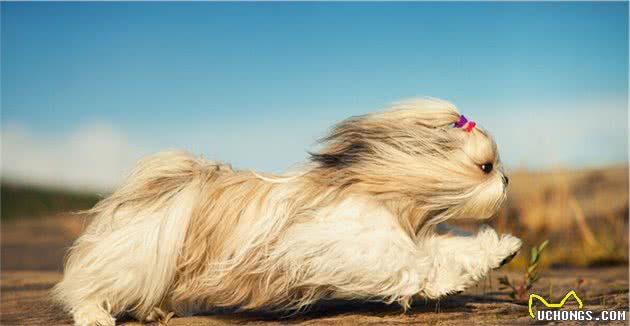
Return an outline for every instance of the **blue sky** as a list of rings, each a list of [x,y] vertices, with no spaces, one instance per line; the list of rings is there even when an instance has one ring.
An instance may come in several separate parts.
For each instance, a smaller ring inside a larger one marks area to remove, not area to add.
[[[306,158],[306,153],[331,124],[348,116],[380,109],[395,100],[422,95],[446,98],[495,135],[507,167],[548,168],[558,166],[590,166],[626,162],[628,151],[628,3],[244,3],[2,3],[2,120],[3,176],[27,181],[81,187],[112,187],[136,158],[163,148],[182,147],[211,158],[232,162],[236,167],[281,171]]]

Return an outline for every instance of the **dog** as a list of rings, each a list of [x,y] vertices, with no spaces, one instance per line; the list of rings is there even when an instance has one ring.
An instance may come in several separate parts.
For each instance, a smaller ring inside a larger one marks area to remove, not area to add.
[[[416,296],[433,299],[463,291],[512,258],[521,247],[521,240],[511,235],[499,235],[488,226],[482,226],[477,233],[466,236],[437,232],[437,225],[449,220],[464,219],[487,220],[497,211],[505,200],[508,179],[503,173],[496,144],[488,133],[459,113],[454,105],[444,100],[424,98],[400,102],[383,111],[352,117],[337,124],[300,170],[280,176],[232,169],[230,165],[197,157],[183,151],[165,151],[142,159],[119,189],[87,212],[93,219],[68,252],[62,281],[53,289],[53,295],[72,314],[76,325],[114,325],[116,316],[127,314],[142,321],[156,320],[155,311],[167,311],[185,315],[226,307],[240,311],[256,310],[289,312],[303,309],[322,299],[374,300],[399,304],[406,310]]]

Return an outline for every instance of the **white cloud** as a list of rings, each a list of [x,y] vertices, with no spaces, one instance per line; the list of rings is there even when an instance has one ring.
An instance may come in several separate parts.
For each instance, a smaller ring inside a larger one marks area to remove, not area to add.
[[[52,136],[39,134],[22,126],[9,123],[3,127],[1,134],[2,138],[2,177],[6,180],[36,185],[59,187],[93,191],[109,191],[119,184],[126,171],[139,156],[141,152],[130,144],[124,134],[109,125],[99,123],[86,125],[67,135]]]
[[[160,128],[145,130],[132,142],[124,132],[104,123],[87,124],[65,135],[40,134],[19,124],[6,123],[1,130],[2,146],[2,178],[9,181],[35,185],[105,192],[115,189],[136,161],[144,155],[167,149],[177,148],[188,150],[197,155],[201,155],[209,159],[222,161],[232,164],[237,168],[255,169],[261,171],[281,172],[306,158],[306,151],[314,142],[317,137],[323,135],[325,128],[315,128],[308,121],[286,122],[240,120],[213,124],[196,123],[188,126],[172,126],[167,132]],[[318,134],[314,129],[321,129]]]

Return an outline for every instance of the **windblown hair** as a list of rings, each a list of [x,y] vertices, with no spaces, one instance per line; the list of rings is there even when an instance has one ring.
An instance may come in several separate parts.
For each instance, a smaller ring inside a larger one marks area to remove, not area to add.
[[[94,219],[69,252],[63,280],[55,287],[54,294],[73,314],[78,325],[96,320],[107,325],[109,316],[130,313],[140,320],[150,319],[152,310],[157,307],[183,315],[219,307],[230,307],[240,310],[299,310],[323,298],[359,299],[398,302],[407,307],[415,294],[433,297],[441,295],[422,282],[422,267],[426,260],[418,249],[437,223],[453,218],[489,218],[505,199],[505,179],[500,171],[496,146],[487,133],[478,127],[468,132],[450,126],[461,117],[453,104],[438,99],[420,99],[396,104],[388,110],[350,118],[338,124],[322,142],[320,150],[311,154],[311,162],[292,175],[278,176],[233,170],[229,165],[196,157],[184,151],[167,151],[145,158],[139,163],[119,190],[87,212]],[[481,164],[493,164],[496,168],[489,173],[479,170]]]
[[[456,217],[486,218],[496,211],[505,198],[496,195],[494,204],[469,202],[480,198],[476,195],[485,189],[488,184],[496,181],[480,171],[479,166],[485,163],[497,164],[498,156],[496,145],[485,131],[477,127],[469,134],[461,130],[447,127],[459,120],[460,114],[452,103],[434,99],[418,99],[395,104],[390,110],[351,118],[338,124],[323,141],[327,145],[321,153],[312,154],[313,160],[321,165],[319,171],[314,177],[337,186],[357,185],[361,190],[390,203],[401,218],[404,225],[416,233],[428,217],[434,223]]]

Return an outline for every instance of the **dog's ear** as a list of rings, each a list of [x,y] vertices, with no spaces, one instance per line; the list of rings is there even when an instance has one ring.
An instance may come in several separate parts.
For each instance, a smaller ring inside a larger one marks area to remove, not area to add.
[[[338,123],[327,137],[319,140],[319,144],[323,144],[323,148],[317,153],[309,153],[312,161],[318,163],[320,166],[328,168],[342,168],[347,167],[360,161],[362,157],[370,153],[369,139],[375,136],[378,131],[367,128],[362,124],[367,116],[355,116]]]
[[[327,137],[321,139],[320,143],[324,145],[321,151],[314,153],[310,153],[311,160],[326,168],[345,168],[371,159],[375,161],[390,160],[398,154],[402,153],[408,155],[425,155],[443,151],[452,147],[452,138],[445,132],[437,130],[457,122],[460,116],[453,104],[442,100],[427,98],[421,98],[396,103],[387,110],[349,118],[336,125]]]
[[[320,166],[330,168],[340,168],[347,167],[359,161],[362,155],[367,152],[367,144],[359,140],[340,144],[335,144],[326,148],[319,153],[309,153],[312,161],[320,164]]]

